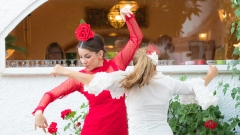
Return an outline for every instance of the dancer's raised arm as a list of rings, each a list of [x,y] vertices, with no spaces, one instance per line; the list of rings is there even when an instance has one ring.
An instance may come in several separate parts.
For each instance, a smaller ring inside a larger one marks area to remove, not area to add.
[[[143,37],[143,35],[141,29],[140,29],[138,24],[133,13],[130,10],[132,7],[125,6],[125,7],[121,9],[120,13],[122,17],[123,17],[126,22],[126,24],[128,28],[130,36],[129,40],[124,48],[112,59],[118,68],[118,69],[123,70],[125,70],[127,66],[128,66],[134,55],[134,54],[139,47],[142,41]]]

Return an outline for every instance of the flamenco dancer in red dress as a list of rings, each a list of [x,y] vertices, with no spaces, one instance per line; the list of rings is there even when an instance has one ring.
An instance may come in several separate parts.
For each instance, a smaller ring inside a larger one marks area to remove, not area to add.
[[[46,133],[47,122],[43,114],[45,108],[52,102],[76,91],[77,91],[84,95],[88,100],[90,108],[88,114],[85,119],[84,124],[81,135],[127,135],[128,133],[127,121],[125,101],[125,97],[121,97],[121,99],[112,99],[109,91],[104,91],[97,96],[84,91],[84,87],[82,83],[73,79],[69,78],[58,86],[48,92],[45,93],[33,113],[35,116],[35,129],[37,127],[42,128]],[[92,32],[89,25],[85,23],[79,25],[75,33],[79,41],[78,50],[79,55],[81,63],[85,66],[85,70],[78,71],[89,74],[94,74],[98,72],[112,72],[120,70],[125,70],[128,65],[132,59],[135,52],[138,48],[142,40],[143,36],[141,31],[131,10],[132,7],[123,7],[120,12],[126,22],[130,34],[130,38],[125,47],[111,60],[107,60],[103,58],[105,51],[103,42],[100,36]]]

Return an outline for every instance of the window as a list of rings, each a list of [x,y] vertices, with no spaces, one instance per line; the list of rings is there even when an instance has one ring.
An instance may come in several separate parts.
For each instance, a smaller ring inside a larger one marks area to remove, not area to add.
[[[187,0],[181,1],[158,0],[154,1],[139,1],[139,5],[147,8],[148,27],[141,28],[146,39],[143,44],[146,44],[152,42],[159,44],[157,40],[160,35],[166,35],[171,38],[171,42],[174,46],[174,50],[169,50],[169,44],[160,45],[161,54],[166,55],[160,60],[174,60],[174,64],[177,65],[186,61],[203,59],[204,60],[232,59],[229,47],[234,40],[228,41],[225,40],[228,35],[229,27],[227,24],[230,20],[230,16],[226,16],[226,12],[231,12],[231,7],[224,6],[226,9],[219,10],[219,8],[215,6],[217,1],[211,1],[207,0],[199,1],[191,1]],[[66,58],[76,52],[68,52],[69,48],[74,48],[77,42],[74,32],[81,18],[85,18],[85,7],[93,6],[110,7],[116,3],[114,1],[110,1],[101,3],[96,0],[93,2],[87,2],[84,4],[78,1],[49,1],[39,7],[26,16],[9,34],[11,34],[19,39],[14,43],[27,49],[29,53],[28,55],[16,51],[8,59],[11,66],[17,66],[16,61],[21,67],[21,64],[27,64],[21,60],[34,60],[32,63],[36,64],[37,59],[40,65],[45,58],[46,49],[50,42],[58,42],[61,46],[67,56]],[[128,32],[126,26],[118,30],[112,28],[100,29],[102,28],[94,29],[95,33],[105,36],[106,47],[111,53],[108,55],[113,56],[115,52],[121,50],[121,47],[116,47],[114,44],[118,36],[105,35],[111,33],[125,34],[125,37]],[[199,37],[202,33],[207,33],[203,39]],[[219,12],[223,10],[225,12]]]

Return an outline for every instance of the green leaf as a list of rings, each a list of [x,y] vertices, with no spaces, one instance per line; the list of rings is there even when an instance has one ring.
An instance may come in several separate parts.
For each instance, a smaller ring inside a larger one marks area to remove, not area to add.
[[[209,121],[209,117],[204,117],[203,120],[205,123],[208,119]]]
[[[183,123],[185,119],[185,115],[183,115],[179,118],[179,122],[182,123]]]
[[[11,49],[14,50],[22,52],[26,54],[28,54],[28,51],[24,48],[19,46],[15,46],[11,45],[13,46],[7,46],[6,49],[7,50]]]
[[[235,47],[233,53],[233,55],[240,55],[239,48],[240,47]]]
[[[28,54],[28,52],[24,47],[18,46],[13,45],[14,42],[16,42],[17,38],[13,37],[15,36],[9,35],[5,38],[5,50],[7,50],[11,49],[22,52],[26,54]]]
[[[216,95],[216,89],[213,94],[214,95]]]
[[[238,73],[238,69],[235,67],[231,70],[233,70],[232,77],[233,77]]]
[[[224,96],[226,93],[227,89],[226,86],[223,90]]]
[[[235,16],[239,17],[240,15],[240,9],[238,7],[235,11]]]
[[[227,67],[227,70],[229,70],[231,66],[229,64]]]
[[[229,86],[228,82],[227,84],[224,85],[223,88],[224,86],[223,92],[225,96],[227,89],[228,91]]]
[[[219,86],[223,86],[223,82],[221,82],[223,81],[219,82]]]
[[[235,27],[233,25],[231,28],[231,34],[233,34],[235,30]]]
[[[236,99],[236,101],[240,100],[240,96],[237,96]]]
[[[73,119],[76,113],[76,111],[72,111],[70,115]]]
[[[228,88],[229,86],[228,82],[227,84],[224,85],[225,88]]]
[[[206,135],[206,131],[201,131],[199,135]]]
[[[187,76],[185,75],[181,76],[180,79],[181,81],[185,81],[187,78]]]
[[[231,93],[231,96],[234,100],[235,98],[236,93]]]
[[[82,18],[80,21],[80,24],[85,23],[86,23]]]
[[[68,123],[67,126],[64,127],[64,131],[65,131],[70,128],[71,124],[72,123]]]
[[[240,58],[234,62],[234,65],[240,64]]]
[[[239,102],[235,104],[235,108],[237,108],[240,104],[240,102]]]
[[[237,88],[233,88],[232,91],[232,93],[237,93]]]
[[[217,135],[224,135],[224,131],[217,131]]]
[[[80,115],[74,119],[74,122],[78,121],[80,117],[81,119],[82,115]]]
[[[240,87],[237,87],[237,91],[240,95]]]
[[[69,114],[65,116],[64,120],[68,120],[71,119],[71,114],[70,116]]]
[[[86,108],[86,106],[84,102],[80,107],[80,109]]]

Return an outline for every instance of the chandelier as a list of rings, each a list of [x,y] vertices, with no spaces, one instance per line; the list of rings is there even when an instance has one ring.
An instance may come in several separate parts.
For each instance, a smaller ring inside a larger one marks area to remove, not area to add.
[[[122,27],[125,23],[120,14],[120,9],[127,5],[131,6],[135,5],[134,6],[131,10],[134,14],[139,7],[138,3],[136,1],[130,0],[120,0],[120,2],[116,4],[111,8],[109,13],[108,14],[108,19],[110,23],[114,28],[118,29]]]
[[[120,9],[115,7],[117,6],[113,6],[110,10],[110,12],[108,14],[108,19],[110,23],[114,28],[118,29],[122,27],[125,23],[120,14],[119,10]]]

